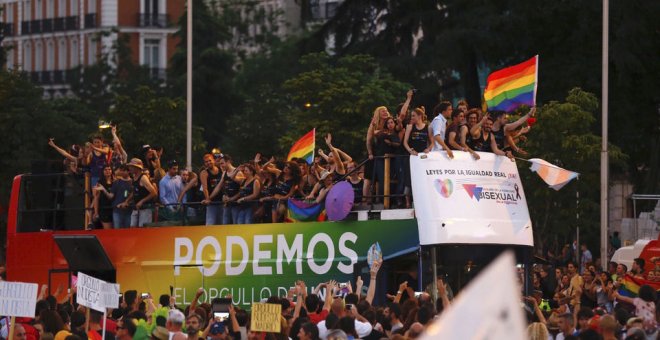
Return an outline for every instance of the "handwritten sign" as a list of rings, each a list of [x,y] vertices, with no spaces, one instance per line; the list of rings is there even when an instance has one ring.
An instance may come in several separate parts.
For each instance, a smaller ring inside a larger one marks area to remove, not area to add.
[[[252,304],[251,317],[251,330],[259,332],[270,332],[279,333],[281,330],[281,311],[282,307],[281,304],[257,303]]]
[[[37,297],[38,284],[34,283],[25,283],[0,281],[0,315],[9,316],[26,317],[33,318],[35,315],[35,309]]]
[[[78,273],[77,288],[77,303],[104,313],[107,308],[118,308],[118,300],[120,289],[119,285],[106,282],[80,272]]]

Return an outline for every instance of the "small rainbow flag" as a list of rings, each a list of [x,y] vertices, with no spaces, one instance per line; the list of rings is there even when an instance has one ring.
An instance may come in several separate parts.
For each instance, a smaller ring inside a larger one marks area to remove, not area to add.
[[[510,112],[522,105],[534,106],[536,99],[538,68],[538,55],[522,63],[491,73],[487,79],[487,85],[484,94],[484,98],[490,111],[503,111]]]
[[[618,293],[623,296],[631,297],[632,298],[637,297],[639,292],[639,288],[643,285],[648,285],[655,289],[660,294],[660,282],[649,281],[644,279],[636,278],[628,274],[626,274],[622,281],[622,283],[618,290]]]
[[[306,134],[295,143],[290,150],[286,160],[289,161],[293,158],[298,158],[305,159],[308,164],[312,164],[314,159],[315,141],[315,129],[313,129]]]
[[[286,216],[285,221],[289,223],[300,222],[323,221],[327,220],[326,216],[324,204],[312,203],[300,200],[293,199],[289,199],[287,205],[288,207]]]

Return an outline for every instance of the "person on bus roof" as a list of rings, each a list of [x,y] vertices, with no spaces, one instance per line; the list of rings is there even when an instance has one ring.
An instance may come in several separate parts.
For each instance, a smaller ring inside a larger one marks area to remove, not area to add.
[[[148,174],[145,175],[142,161],[137,158],[133,158],[127,165],[129,167],[133,181],[133,197],[134,209],[131,216],[131,226],[143,227],[147,223],[151,223],[153,217],[151,207],[145,205],[152,203],[157,196],[157,191],[150,181]]]

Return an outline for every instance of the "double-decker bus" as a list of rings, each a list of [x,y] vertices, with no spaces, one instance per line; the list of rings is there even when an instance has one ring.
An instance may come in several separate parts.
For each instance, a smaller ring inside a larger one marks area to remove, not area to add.
[[[10,198],[7,231],[7,280],[48,284],[50,290],[59,285],[70,286],[72,275],[80,271],[106,281],[119,283],[122,290],[133,289],[155,295],[172,293],[179,305],[189,304],[200,286],[206,289],[201,301],[231,294],[235,304],[245,307],[272,295],[285,295],[297,280],[304,280],[310,288],[332,279],[342,282],[353,280],[359,275],[368,283],[370,257],[382,256],[384,264],[379,275],[377,296],[384,296],[386,291],[397,291],[398,283],[405,278],[416,291],[427,289],[434,276],[442,276],[456,290],[463,286],[498,254],[507,249],[514,249],[519,264],[530,264],[533,244],[532,229],[524,193],[515,163],[504,157],[483,153],[477,162],[468,153],[454,152],[455,158],[450,160],[441,151],[410,158],[415,209],[393,209],[351,213],[346,221],[334,222],[281,223],[242,225],[185,225],[103,230],[84,230],[84,190],[77,180],[66,174],[24,174],[15,177]]]

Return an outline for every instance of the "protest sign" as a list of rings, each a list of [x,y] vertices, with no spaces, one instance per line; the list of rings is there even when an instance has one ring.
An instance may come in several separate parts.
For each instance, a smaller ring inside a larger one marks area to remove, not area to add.
[[[34,283],[8,282],[4,281],[0,281],[0,315],[7,316],[13,316],[34,318],[35,314],[35,309],[37,297],[38,284]]]
[[[77,290],[77,302],[82,305],[96,310],[101,312],[105,312],[106,308],[118,308],[119,285],[106,282],[80,272],[78,273]]]
[[[253,331],[262,332],[270,332],[279,333],[281,330],[281,324],[280,322],[282,306],[280,304],[260,303],[256,303],[252,305],[251,316],[251,325],[250,329]]]
[[[423,340],[446,339],[500,339],[521,340],[525,339],[525,325],[520,293],[516,275],[515,258],[513,253],[509,251],[501,255],[486,268],[464,289],[460,293],[435,321],[430,325],[419,339]]]

